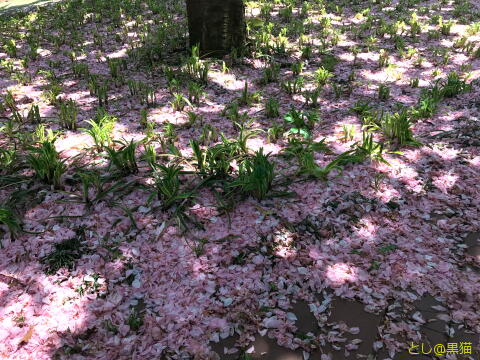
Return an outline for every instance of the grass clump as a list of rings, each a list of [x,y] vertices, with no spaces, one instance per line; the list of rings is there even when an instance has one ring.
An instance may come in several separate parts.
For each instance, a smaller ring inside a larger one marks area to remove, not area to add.
[[[247,158],[240,164],[238,176],[230,185],[232,189],[246,195],[251,195],[258,200],[263,200],[268,195],[272,188],[272,184],[274,179],[274,164],[269,159],[269,154],[263,154],[263,148],[261,148],[251,157]]]
[[[56,188],[61,187],[61,178],[67,169],[66,163],[66,159],[61,159],[58,152],[57,152],[53,141],[45,141],[41,143],[40,147],[31,147],[30,152],[27,156],[27,162],[34,171],[37,178],[47,184],[52,185]]]
[[[67,239],[55,244],[52,252],[40,259],[40,262],[45,266],[44,270],[46,274],[51,275],[57,273],[60,269],[64,268],[71,271],[75,268],[76,263],[83,255],[86,249],[84,245],[85,237],[84,229],[79,229],[74,237]]]

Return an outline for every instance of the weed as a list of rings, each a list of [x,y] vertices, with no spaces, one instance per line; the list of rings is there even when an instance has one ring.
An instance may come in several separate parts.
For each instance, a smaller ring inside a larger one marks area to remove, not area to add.
[[[366,100],[359,100],[355,102],[355,104],[349,109],[361,117],[372,109],[370,103]]]
[[[286,28],[282,28],[278,36],[274,39],[273,44],[273,48],[274,52],[278,55],[285,55],[287,51],[288,39],[286,35]]]
[[[245,105],[249,105],[254,102],[258,102],[259,101],[261,96],[260,92],[256,91],[258,92],[249,93],[248,88],[248,83],[249,82],[245,81],[244,88],[241,95],[238,99],[238,103],[240,106]]]
[[[480,31],[480,20],[479,22],[475,22],[469,25],[466,30],[467,34],[472,36],[478,34]]]
[[[387,176],[383,173],[376,173],[370,185],[375,191],[380,191],[382,183],[386,177]]]
[[[183,109],[187,106],[191,106],[189,99],[185,97],[182,93],[173,93],[174,98],[170,103],[171,106],[174,111],[183,111]]]
[[[139,122],[141,127],[144,128],[146,128],[148,123],[148,110],[144,108],[143,107],[140,111],[140,118]]]
[[[8,109],[13,112],[18,110],[16,103],[15,98],[11,90],[7,90],[6,94],[4,95],[3,100]]]
[[[301,58],[304,59],[309,59],[312,57],[313,53],[313,49],[311,45],[306,45],[301,48]]]
[[[279,125],[275,125],[273,126],[267,130],[267,141],[273,143],[274,143],[282,137],[285,131],[284,127]]]
[[[176,128],[175,127],[172,123],[168,122],[166,122],[163,128],[163,135],[165,139],[166,139],[168,143],[173,144],[177,138]]]
[[[77,62],[72,64],[72,71],[75,77],[80,78],[88,78],[90,75],[89,68],[87,64]]]
[[[158,134],[155,131],[156,123],[151,121],[147,121],[145,125],[145,134],[147,141],[149,141],[158,138]]]
[[[402,110],[401,112],[392,114],[384,114],[381,121],[381,127],[382,131],[386,138],[396,141],[399,146],[406,145],[417,145],[420,143],[414,139],[413,134],[411,128],[410,130],[411,122],[407,110]]]
[[[291,126],[288,132],[290,134],[297,134],[306,139],[311,138],[311,130],[315,124],[319,119],[317,114],[313,112],[306,113],[298,111],[292,108],[284,117],[284,121]]]
[[[22,85],[25,85],[23,86],[30,84],[32,81],[32,75],[27,71],[13,71],[15,72],[11,74],[11,79],[16,81]]]
[[[200,60],[199,50],[199,46],[193,46],[191,51],[191,55],[186,61],[185,67],[185,71],[193,80],[198,81],[202,83],[207,83],[208,80],[209,64],[210,63]]]
[[[83,228],[76,231],[76,235],[70,239],[63,240],[59,243],[54,244],[54,250],[49,254],[41,258],[40,262],[45,266],[45,274],[52,275],[58,272],[62,267],[72,271],[75,267],[76,262],[84,255],[86,249],[84,244],[85,238],[85,233]]]
[[[417,14],[415,12],[411,15],[411,19],[409,20],[410,30],[411,37],[415,38],[416,36],[420,34],[422,30],[421,25],[418,20]]]
[[[291,95],[296,94],[301,92],[304,84],[304,78],[302,77],[296,77],[296,78],[282,82],[281,86],[284,91]]]
[[[298,76],[302,73],[304,65],[303,62],[297,61],[298,62],[294,62],[291,66],[291,70],[294,76]]]
[[[123,83],[123,79],[121,75],[121,70],[125,70],[127,68],[127,64],[125,60],[126,59],[116,58],[108,58],[107,56],[107,62],[112,79],[116,81],[116,82]]]
[[[101,107],[107,107],[108,105],[108,87],[106,83],[102,83],[104,84],[100,84],[97,88],[95,94],[97,96],[98,102],[98,106]]]
[[[182,192],[180,188],[181,183],[179,177],[183,170],[180,166],[175,164],[167,166],[161,165],[157,165],[156,170],[154,174],[155,186],[158,198],[162,203],[163,209],[167,209],[176,203],[192,197],[194,195],[189,192]]]
[[[155,90],[149,86],[141,82],[137,82],[136,85],[136,89],[134,93],[139,99],[140,104],[142,105],[146,105],[149,107],[153,107],[156,103],[156,97]]]
[[[422,89],[418,103],[418,105],[414,108],[413,113],[415,118],[428,118],[432,116],[436,111],[440,102],[443,97],[443,91],[438,85],[434,85],[428,89]]]
[[[343,124],[342,126],[342,130],[340,138],[341,141],[344,142],[352,141],[354,139],[355,135],[355,125],[351,124]]]
[[[234,102],[227,104],[222,112],[222,115],[226,116],[227,118],[233,122],[244,122],[247,120],[248,116],[247,112],[241,113],[240,114],[239,108],[239,104],[235,102]]]
[[[229,143],[233,148],[235,153],[239,155],[248,153],[247,141],[251,138],[258,134],[261,130],[249,128],[249,125],[244,123],[233,123],[239,131],[237,138],[233,140],[226,140],[222,133],[221,136],[224,143]]]
[[[59,121],[61,126],[66,129],[71,130],[77,130],[77,119],[78,109],[77,105],[75,101],[71,99],[65,101],[61,101],[60,104]]]
[[[116,118],[108,114],[104,114],[103,116],[99,117],[96,121],[92,120],[86,122],[92,126],[88,129],[84,129],[84,132],[89,135],[90,135],[94,143],[95,147],[98,152],[102,151],[111,145],[113,141],[112,138],[112,133],[114,129]]]
[[[18,219],[13,212],[9,209],[4,207],[0,207],[0,225],[5,225],[9,232],[10,232],[11,238],[14,238],[16,234],[20,231],[21,231],[21,227],[20,223]],[[3,248],[3,244],[0,240],[0,248]]]
[[[341,172],[342,170],[339,165],[337,160],[333,160],[324,167],[318,166],[315,161],[313,151],[306,151],[298,154],[299,167],[298,174],[305,174],[309,176],[321,179],[326,181],[328,179],[328,175],[334,170]]]
[[[452,72],[448,74],[446,79],[440,83],[442,87],[441,91],[443,96],[448,98],[456,96],[456,95],[470,91],[472,88],[471,84],[467,84],[456,72]]]
[[[453,48],[456,49],[464,49],[467,44],[468,40],[468,37],[467,36],[463,36],[454,41]]]
[[[83,281],[75,290],[80,296],[87,294],[95,294],[99,297],[104,297],[106,294],[106,290],[105,279],[101,278],[99,273],[92,273],[94,274],[84,276]]]
[[[40,144],[44,142],[53,142],[58,135],[54,133],[51,129],[45,129],[45,124],[41,124],[36,127],[34,132],[33,135],[33,139],[35,142]]]
[[[291,5],[289,5],[279,10],[279,15],[282,19],[284,21],[287,23],[291,21],[293,16],[293,6]]]
[[[189,82],[188,87],[188,99],[190,103],[199,104],[202,97],[205,93],[203,86],[197,83],[193,82]]]
[[[335,55],[327,53],[324,53],[321,58],[322,68],[329,71],[331,73],[333,73],[336,65],[339,61],[339,60]]]
[[[198,123],[200,123],[201,126],[203,122],[203,116],[192,111],[188,111],[187,114],[188,118],[187,127],[189,128],[193,126]]]
[[[388,100],[390,97],[390,89],[387,85],[383,84],[380,84],[378,88],[378,98],[381,100]]]
[[[155,167],[157,162],[157,154],[154,146],[150,144],[144,146],[144,152],[142,156],[142,157],[149,165],[152,170],[156,168]]]
[[[276,82],[278,80],[280,71],[280,64],[275,63],[273,62],[269,62],[268,66],[264,69],[263,77],[259,80],[261,84],[267,84],[272,82]]]
[[[52,185],[56,188],[59,188],[61,184],[61,176],[63,175],[67,168],[65,164],[66,159],[60,159],[59,154],[56,150],[53,141],[45,141],[38,147],[31,147],[30,152],[27,156],[27,162],[33,169],[37,178],[47,184]]]
[[[14,163],[17,159],[18,154],[17,153],[14,149],[8,149],[0,148],[0,164],[2,169],[8,169],[14,165]]]
[[[234,150],[230,144],[225,142],[208,148],[204,150],[200,148],[200,143],[191,139],[190,143],[196,162],[196,166],[201,174],[213,178],[221,179],[226,177],[231,171],[231,161],[233,160]]]
[[[129,326],[132,331],[138,331],[143,324],[144,322],[143,316],[144,317],[143,313],[139,311],[136,309],[132,309],[128,318],[126,319],[125,324]]]
[[[125,175],[134,174],[138,172],[138,167],[135,155],[136,150],[138,143],[131,140],[130,142],[124,141],[115,141],[122,146],[117,150],[112,147],[105,147],[110,161],[110,166],[114,166],[120,173],[121,175]]]
[[[337,99],[339,99],[342,95],[346,93],[346,87],[340,84],[336,83],[332,83],[332,88],[334,92],[336,100]]]
[[[23,311],[18,315],[13,319],[13,320],[18,327],[23,328],[26,324],[26,320],[24,314],[23,316]]]
[[[218,140],[219,134],[219,132],[217,128],[209,124],[205,124],[202,128],[201,134],[199,139],[201,144],[208,145],[213,142]]]
[[[93,185],[97,189],[97,193],[101,193],[102,189],[102,184],[100,176],[97,172],[89,171],[83,171],[85,172],[80,172],[76,174],[80,180],[82,187],[82,195],[81,199],[85,204],[90,205],[92,201],[89,196],[89,190]]]
[[[172,94],[180,91],[181,87],[180,81],[177,79],[175,78],[168,81],[168,91]]]
[[[34,104],[33,103],[27,115],[27,121],[33,124],[37,124],[41,123],[41,118],[38,105]]]
[[[310,106],[314,108],[318,107],[319,103],[318,102],[319,96],[320,98],[320,93],[321,89],[320,88],[316,88],[310,91],[304,91],[303,95],[305,98],[305,104],[306,106]]]
[[[416,78],[412,78],[410,81],[410,87],[414,88],[418,88],[419,84],[419,79],[417,76]]]
[[[42,97],[51,105],[55,105],[57,103],[58,99],[57,100],[58,94],[59,96],[62,91],[62,87],[56,82],[51,82],[53,83],[49,83],[46,87],[46,91],[42,93]]]
[[[15,40],[11,39],[8,39],[3,46],[3,48],[9,57],[16,58],[17,56],[17,49]]]
[[[406,47],[406,44],[404,38],[400,36],[396,35],[394,38],[394,45],[396,50],[402,52],[400,51],[405,51]]]
[[[279,116],[280,115],[279,110],[279,104],[277,100],[273,98],[269,98],[265,104],[265,113],[268,118],[275,118]]]
[[[92,96],[96,96],[98,101],[99,107],[106,108],[108,105],[108,84],[105,82],[101,82],[100,84],[99,80],[98,75],[94,74],[90,74],[88,81],[88,85],[90,93]]]
[[[230,184],[231,191],[238,191],[242,194],[246,194],[254,196],[258,200],[263,200],[268,195],[272,188],[272,184],[274,179],[274,164],[269,161],[269,154],[263,154],[263,147],[251,157],[248,157],[240,164],[238,177]]]
[[[476,58],[480,58],[480,47],[478,47],[472,54],[473,57]]]
[[[381,49],[379,54],[378,65],[379,68],[387,67],[390,63],[390,60],[389,55],[387,51],[383,49]]]
[[[326,85],[331,77],[333,77],[333,74],[328,70],[323,67],[321,67],[315,71],[315,80],[317,84],[317,86],[322,87]]]
[[[353,152],[346,152],[344,158],[339,162],[343,163],[354,162],[361,162],[368,158],[389,165],[389,163],[383,158],[384,144],[380,143],[374,141],[372,133],[364,131],[362,135],[362,144],[358,143],[354,144],[353,148],[354,148]]]

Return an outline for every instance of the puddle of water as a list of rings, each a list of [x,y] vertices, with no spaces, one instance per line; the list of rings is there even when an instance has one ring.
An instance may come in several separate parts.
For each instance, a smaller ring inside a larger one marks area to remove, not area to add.
[[[476,257],[477,260],[480,261],[480,232],[471,232],[473,233],[469,233],[465,239],[465,243],[468,247],[467,249],[467,253],[471,256]]]
[[[373,344],[377,339],[378,327],[383,319],[380,315],[369,313],[364,310],[364,305],[357,301],[334,298],[332,302],[331,311],[328,320],[329,324],[344,322],[350,327],[358,327],[360,330],[358,334],[352,334],[346,333],[347,343],[354,339],[363,340],[358,349],[346,356],[344,350],[334,350],[329,343],[321,349],[310,353],[310,359],[320,359],[321,353],[330,354],[332,360],[352,360],[360,358],[366,359],[373,349]],[[438,315],[444,312],[448,314],[449,310],[438,308],[444,305],[432,296],[427,295],[408,306],[407,314],[411,312],[411,316],[418,311],[426,322],[420,327],[425,344],[445,344],[449,342],[471,342],[479,345],[480,338],[478,334],[471,334],[455,325],[453,337],[449,338],[446,332],[447,321],[438,319]],[[303,360],[303,353],[301,349],[293,350],[287,349],[278,345],[275,339],[271,339],[266,336],[257,335],[253,344],[254,352],[250,355],[253,360]],[[308,303],[301,301],[294,303],[291,310],[297,317],[296,325],[299,333],[305,334],[310,332],[317,335],[320,330],[316,319],[310,311]],[[211,344],[214,350],[222,360],[237,360],[239,355],[223,355],[223,347],[232,348],[239,336],[235,336],[224,340],[217,344]],[[406,350],[395,355],[392,360],[404,360],[413,357]],[[384,347],[377,355],[377,359],[390,358]],[[415,359],[422,360],[431,358],[421,355],[415,355]],[[399,337],[398,341],[405,341]]]

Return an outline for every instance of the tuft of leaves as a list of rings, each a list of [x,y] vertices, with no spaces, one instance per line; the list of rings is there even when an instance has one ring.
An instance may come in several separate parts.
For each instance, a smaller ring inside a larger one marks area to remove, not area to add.
[[[263,148],[260,148],[252,157],[248,157],[240,164],[238,177],[230,184],[231,190],[236,190],[243,194],[251,195],[258,200],[263,200],[268,195],[272,188],[272,184],[275,176],[274,169],[274,164],[269,159],[269,154],[263,154]]]
[[[53,141],[45,141],[41,143],[40,147],[31,147],[30,152],[27,156],[27,162],[33,169],[37,178],[47,184],[52,185],[56,188],[59,188],[61,184],[61,177],[65,172],[67,168],[66,164],[66,159],[61,159],[54,145]]]
[[[77,231],[75,236],[70,239],[67,239],[55,244],[53,251],[49,254],[41,258],[40,261],[45,267],[44,272],[49,275],[53,275],[63,268],[70,270],[70,271],[74,269],[77,261],[82,257],[85,252],[86,248],[84,244],[85,238],[85,233],[83,228],[79,228]]]
[[[0,225],[2,225],[6,226],[6,227],[10,233],[12,238],[20,231],[21,231],[21,226],[20,222],[13,212],[13,211],[9,209],[4,207],[0,207]],[[3,246],[0,240],[0,247],[4,247]]]
[[[113,166],[123,175],[127,175],[134,174],[138,172],[138,168],[137,161],[135,154],[137,147],[138,143],[133,141],[133,138],[130,142],[124,141],[114,141],[122,146],[118,150],[113,147],[105,147],[110,161],[110,167]]]
[[[99,152],[103,151],[106,148],[111,145],[112,141],[112,133],[114,129],[116,118],[107,114],[105,114],[97,119],[99,120],[88,120],[87,122],[91,127],[83,130],[86,134],[90,135],[95,145],[95,149]]]
[[[168,209],[176,203],[194,196],[191,192],[183,192],[181,189],[181,184],[179,176],[182,172],[183,168],[181,166],[174,164],[166,166],[161,164],[156,166],[156,169],[154,173],[155,187],[158,195],[158,199],[162,201],[164,209]]]

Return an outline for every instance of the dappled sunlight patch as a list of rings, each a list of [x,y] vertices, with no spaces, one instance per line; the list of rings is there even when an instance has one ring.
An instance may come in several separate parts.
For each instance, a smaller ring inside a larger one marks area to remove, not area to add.
[[[0,353],[15,352],[22,347],[22,351],[35,352],[40,356],[40,354],[48,354],[49,348],[44,345],[49,344],[58,346],[61,342],[59,334],[68,331],[75,333],[81,333],[87,325],[89,315],[85,310],[90,300],[86,298],[79,298],[75,288],[76,281],[69,280],[61,285],[52,283],[50,278],[35,273],[36,277],[31,275],[23,281],[31,288],[28,293],[20,294],[16,291],[10,295],[11,302],[2,304],[0,316],[1,320],[0,333],[6,333],[0,346]],[[20,295],[14,300],[11,296]]]
[[[210,75],[210,80],[225,89],[229,91],[241,91],[244,87],[244,81],[238,80],[235,74],[223,73],[218,71],[216,72],[212,72]]]
[[[64,152],[62,155],[65,157],[69,157],[77,155],[87,148],[92,146],[93,144],[90,137],[88,135],[81,133],[69,133],[68,136],[62,137],[55,142],[56,149],[60,152]]]
[[[399,165],[394,172],[390,172],[389,177],[393,179],[396,179],[406,186],[408,190],[418,193],[422,192],[423,187],[423,183],[415,167],[406,164],[400,161]]]
[[[140,132],[132,132],[129,126],[120,123],[116,123],[115,125],[114,136],[118,138],[123,138],[128,141],[135,140],[133,141],[138,141],[144,138],[144,135]]]
[[[425,153],[438,157],[446,161],[450,161],[455,160],[458,156],[460,152],[459,150],[452,147],[434,147],[431,149],[427,149],[426,148]]]
[[[434,177],[432,181],[434,185],[444,193],[448,193],[449,190],[453,188],[459,178],[459,176],[451,171],[445,171],[444,173]]]
[[[473,158],[468,162],[473,166],[480,167],[480,156],[477,156]]]
[[[118,58],[126,58],[127,56],[127,48],[124,48],[120,49],[105,55],[108,58],[113,58],[111,59]]]
[[[333,265],[328,265],[325,271],[325,275],[328,285],[335,287],[340,286],[346,283],[356,282],[358,278],[358,269],[354,266],[350,264],[342,263],[338,263]]]
[[[368,242],[374,242],[375,237],[377,232],[377,227],[376,225],[371,219],[367,218],[362,218],[359,222],[360,227],[355,230],[355,234],[364,239]]]
[[[253,151],[257,151],[261,148],[263,148],[265,153],[271,153],[271,155],[277,155],[281,152],[282,148],[279,144],[269,143],[267,143],[264,139],[260,138],[254,138],[248,140],[248,145],[252,150]]]

